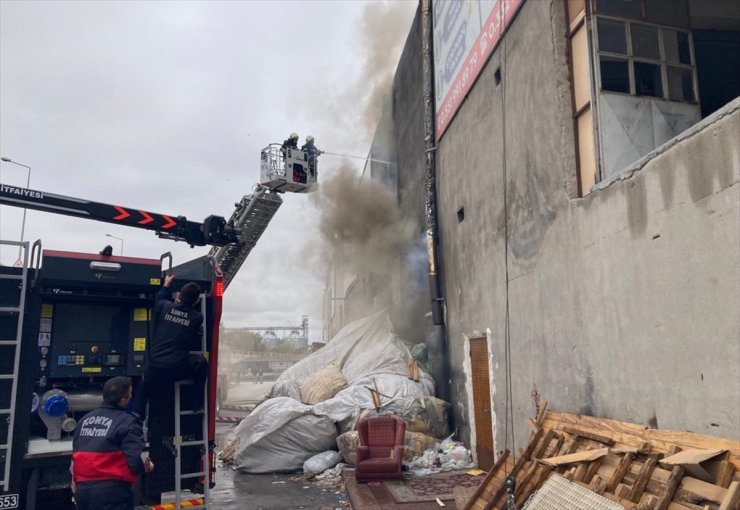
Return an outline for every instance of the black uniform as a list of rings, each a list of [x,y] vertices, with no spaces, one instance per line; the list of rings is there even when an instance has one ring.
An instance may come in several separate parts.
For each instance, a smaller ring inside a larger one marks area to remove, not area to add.
[[[281,148],[281,153],[285,156],[288,148],[296,149],[298,148],[297,144],[298,140],[297,138],[289,138],[284,141]]]
[[[115,404],[103,403],[99,408],[85,415],[78,424],[74,434],[73,445],[73,478],[76,485],[75,497],[78,510],[132,510],[134,506],[134,497],[132,487],[136,482],[138,476],[144,472],[144,465],[140,456],[145,446],[140,419]]]
[[[312,177],[316,177],[316,157],[322,153],[315,145],[314,141],[310,141],[305,143],[300,149],[308,154],[309,171],[310,170]]]
[[[170,291],[168,287],[162,287],[157,295],[154,313],[156,318],[153,339],[150,346],[148,364],[143,379],[137,387],[134,397],[133,411],[143,418],[145,412],[146,404],[152,392],[162,384],[172,384],[179,380],[193,379],[195,409],[203,408],[203,386],[207,377],[208,365],[202,355],[192,355],[188,352],[201,349],[201,332],[203,317],[200,312],[190,306],[170,300]]]

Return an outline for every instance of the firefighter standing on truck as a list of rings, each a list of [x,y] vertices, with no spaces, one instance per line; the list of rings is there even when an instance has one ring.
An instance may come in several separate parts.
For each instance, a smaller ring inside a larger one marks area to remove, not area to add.
[[[167,274],[163,286],[157,294],[154,312],[155,319],[153,339],[150,348],[148,364],[141,381],[138,385],[132,410],[144,420],[147,403],[151,394],[160,386],[182,380],[193,379],[193,410],[196,414],[204,411],[204,386],[208,371],[208,363],[202,355],[189,353],[200,344],[203,316],[197,309],[200,299],[201,288],[195,283],[191,282],[184,285],[174,301],[171,301],[169,288],[174,277]]]
[[[134,496],[132,488],[140,474],[154,470],[154,465],[148,457],[143,461],[141,456],[145,446],[141,421],[132,413],[125,410],[131,399],[132,385],[129,377],[114,377],[106,382],[103,389],[103,404],[97,409],[85,415],[78,424],[75,430],[73,442],[73,480],[76,487],[75,498],[78,510],[134,510]]]

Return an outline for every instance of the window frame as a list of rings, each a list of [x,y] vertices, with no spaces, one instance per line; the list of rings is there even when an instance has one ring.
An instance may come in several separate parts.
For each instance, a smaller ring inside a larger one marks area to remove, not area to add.
[[[598,93],[606,93],[648,98],[676,103],[695,105],[699,104],[695,53],[692,34],[689,29],[653,23],[631,18],[622,18],[610,15],[595,14],[592,19],[594,55],[594,68],[597,80],[596,84]],[[600,62],[602,56],[624,60],[628,62],[629,93],[607,90],[603,88]],[[661,82],[662,93],[660,97],[644,95],[637,95],[636,90],[634,66],[635,62],[659,65],[661,72]],[[601,50],[599,39],[599,19],[615,22],[619,22],[625,24],[626,54],[615,53]],[[660,60],[634,55],[632,40],[632,28],[634,24],[652,27],[657,30]],[[689,64],[667,62],[666,57],[664,34],[664,30],[669,30],[687,35],[691,63]],[[691,72],[692,77],[693,97],[690,101],[673,99],[670,98],[668,81],[668,67],[680,68]]]

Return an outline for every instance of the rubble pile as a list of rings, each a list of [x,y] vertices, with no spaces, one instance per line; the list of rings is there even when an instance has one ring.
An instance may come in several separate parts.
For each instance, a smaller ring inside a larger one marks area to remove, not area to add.
[[[393,332],[387,312],[380,312],[346,325],[324,348],[311,354],[288,369],[278,378],[268,398],[237,426],[234,441],[227,446],[220,459],[233,462],[236,469],[252,473],[289,472],[301,470],[310,458],[313,462],[308,472],[315,473],[319,463],[324,470],[331,468],[341,460],[352,465],[357,441],[356,425],[359,420],[378,415],[395,415],[407,423],[405,460],[409,463],[429,450],[436,450],[443,439],[449,435],[447,412],[449,404],[434,397],[434,381],[418,364],[407,347]]]
[[[613,420],[546,411],[546,403],[536,420],[530,420],[531,435],[526,449],[514,457],[507,451],[500,456],[484,481],[472,495],[466,495],[464,509],[507,509],[506,478],[513,475],[516,479],[515,502],[517,507],[526,509],[553,508],[553,502],[575,491],[583,496],[584,489],[620,508],[638,510],[738,510],[740,506],[740,442],[692,433],[647,428],[643,426]],[[595,506],[572,506],[573,510]]]

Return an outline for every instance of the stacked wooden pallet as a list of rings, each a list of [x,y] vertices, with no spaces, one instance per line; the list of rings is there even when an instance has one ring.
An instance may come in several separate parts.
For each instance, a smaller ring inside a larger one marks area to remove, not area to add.
[[[546,412],[546,403],[537,418],[528,420],[532,430],[527,447],[514,458],[508,451],[501,454],[485,480],[464,506],[464,510],[480,510],[505,509],[507,499],[506,478],[513,475],[517,481],[514,496],[518,508],[522,508],[533,492],[539,488],[552,473],[557,473],[631,510],[740,510],[740,442],[691,433],[654,429],[618,421],[563,413]]]

